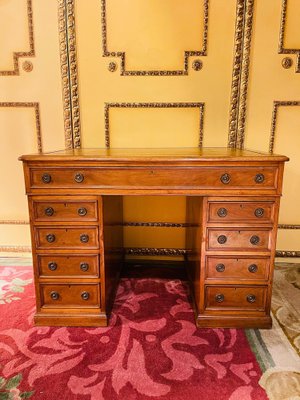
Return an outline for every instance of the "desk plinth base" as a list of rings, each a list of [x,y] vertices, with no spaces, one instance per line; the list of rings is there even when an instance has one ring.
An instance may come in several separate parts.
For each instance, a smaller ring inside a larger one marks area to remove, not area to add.
[[[80,326],[89,327],[104,327],[108,326],[108,318],[105,313],[101,313],[85,315],[51,314],[52,315],[46,314],[39,314],[39,313],[34,316],[34,322],[36,326],[73,326],[82,327]]]
[[[270,329],[272,326],[272,320],[270,316],[258,317],[244,317],[236,316],[238,317],[228,316],[210,316],[198,315],[196,318],[196,323],[197,327],[202,328],[236,328],[251,329],[255,328],[264,329]]]

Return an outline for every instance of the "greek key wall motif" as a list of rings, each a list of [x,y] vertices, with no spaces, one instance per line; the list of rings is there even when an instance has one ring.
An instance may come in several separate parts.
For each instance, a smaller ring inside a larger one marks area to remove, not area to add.
[[[296,64],[295,71],[296,73],[300,73],[300,48],[297,49],[293,48],[286,48],[285,45],[285,31],[287,20],[287,10],[288,0],[282,0],[281,22],[280,27],[279,38],[278,53],[281,54],[291,54],[296,55]],[[292,66],[293,62],[292,58],[287,57],[282,60],[282,66],[285,68],[289,68]]]
[[[106,148],[110,148],[110,121],[109,112],[110,108],[199,108],[199,132],[198,143],[199,147],[202,147],[203,139],[203,130],[204,108],[204,103],[183,103],[179,102],[177,103],[105,103],[105,107],[104,111],[105,115],[105,142]]]
[[[123,76],[143,76],[147,75],[154,76],[179,76],[188,75],[188,70],[189,58],[193,56],[206,56],[207,54],[208,23],[209,0],[203,0],[204,17],[203,18],[203,25],[202,50],[184,51],[184,65],[182,70],[130,70],[130,71],[126,69],[126,53],[122,51],[108,51],[107,26],[107,0],[101,0],[101,11],[102,33],[102,52],[103,57],[116,57],[120,59],[120,74]],[[109,68],[110,71],[115,71],[117,67],[115,63],[110,63]],[[198,64],[192,67],[196,70],[201,69]]]
[[[299,106],[300,106],[300,101],[274,101],[273,106],[272,119],[271,126],[271,130],[269,144],[269,153],[273,153],[276,136],[276,130],[278,111],[279,107],[286,106],[292,107]]]
[[[27,14],[28,22],[29,40],[29,44],[30,50],[26,52],[13,52],[13,58],[14,70],[0,71],[0,76],[9,76],[18,75],[20,74],[19,63],[19,58],[22,57],[34,57],[35,55],[34,37],[33,32],[33,17],[32,4],[32,0],[27,0]],[[31,71],[29,62],[28,61],[24,63],[23,68],[25,71],[29,72]]]
[[[36,130],[36,134],[37,146],[39,152],[42,152],[42,137],[41,133],[40,114],[40,110],[39,103],[35,102],[0,102],[0,107],[4,107],[9,108],[7,107],[16,108],[33,108],[35,113]]]

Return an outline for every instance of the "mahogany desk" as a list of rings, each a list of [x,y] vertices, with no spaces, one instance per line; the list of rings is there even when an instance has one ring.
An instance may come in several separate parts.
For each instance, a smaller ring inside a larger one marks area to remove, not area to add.
[[[186,221],[188,225],[186,238],[187,258],[187,269],[193,294],[196,322],[199,327],[249,327],[266,328],[271,326],[270,307],[277,224],[284,164],[288,157],[226,148],[184,148],[178,149],[87,149],[59,151],[53,153],[22,156],[30,214],[37,309],[35,319],[36,325],[85,326],[106,326],[120,272],[123,256],[122,195],[182,195],[187,197]]]

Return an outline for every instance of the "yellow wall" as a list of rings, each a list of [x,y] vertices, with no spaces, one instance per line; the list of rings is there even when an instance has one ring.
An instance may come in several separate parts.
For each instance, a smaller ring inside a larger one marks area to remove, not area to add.
[[[68,146],[97,147],[171,147],[244,145],[248,148],[287,154],[292,160],[286,166],[280,223],[298,225],[300,221],[299,201],[300,141],[299,137],[300,117],[300,72],[296,72],[300,49],[300,5],[298,0],[133,0],[129,1],[105,0],[8,0],[0,3],[0,34],[3,42],[0,47],[0,121],[1,133],[0,182],[3,189],[0,198],[0,251],[25,251],[30,246],[27,209],[21,165],[17,160],[19,154],[58,149]],[[124,203],[125,222],[164,222],[183,223],[185,215],[185,199],[180,197],[168,198],[138,198],[126,197]],[[127,227],[125,231],[125,245],[129,247],[184,248],[184,228]],[[300,229],[280,229],[277,248],[281,250],[299,250]],[[283,68],[282,61],[287,57],[292,60],[292,68]],[[202,64],[200,71],[193,68],[193,62],[200,60]],[[282,11],[287,4],[286,19],[282,21]]]

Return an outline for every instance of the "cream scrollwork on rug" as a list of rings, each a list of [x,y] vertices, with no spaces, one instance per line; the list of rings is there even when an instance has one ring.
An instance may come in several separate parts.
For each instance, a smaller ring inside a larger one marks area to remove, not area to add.
[[[300,400],[300,371],[288,370],[282,370],[275,368],[266,371],[261,378],[259,382],[261,386],[265,389],[270,400]]]

